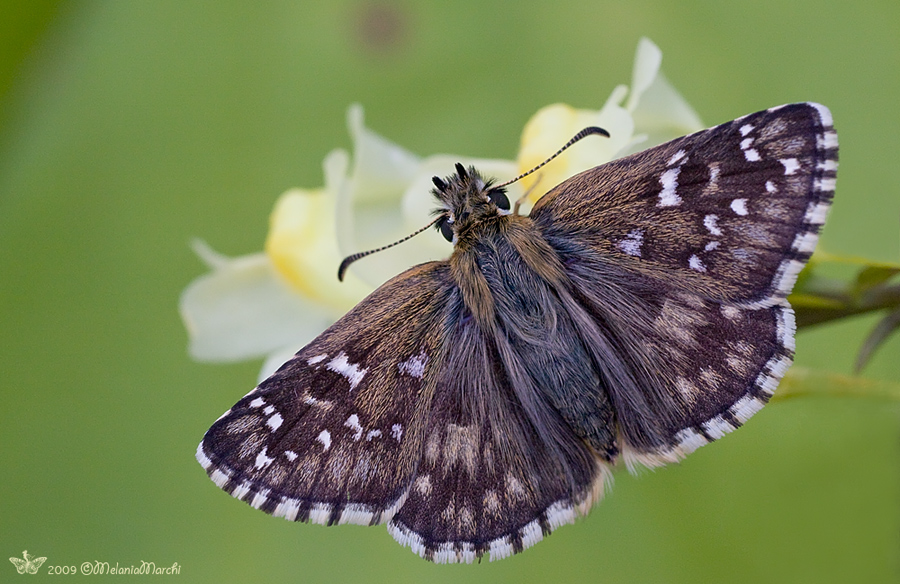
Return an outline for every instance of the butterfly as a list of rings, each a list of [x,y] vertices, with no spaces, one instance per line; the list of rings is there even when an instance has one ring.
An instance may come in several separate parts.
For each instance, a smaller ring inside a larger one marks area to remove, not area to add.
[[[207,432],[195,456],[217,486],[254,507],[278,517],[327,525],[386,523],[391,536],[420,556],[441,563],[502,559],[531,546],[586,512],[601,498],[614,464],[656,466],[676,461],[742,425],[766,404],[793,360],[795,319],[787,297],[814,248],[835,188],[838,145],[828,108],[807,102],[772,108],[598,166],[564,181],[538,200],[527,217],[511,211],[504,189],[462,164],[447,179],[435,178],[436,228],[455,245],[450,259],[417,265],[383,284],[221,416]]]
[[[41,566],[48,559],[45,557],[36,557],[30,554],[26,551],[23,551],[23,559],[12,557],[8,558],[15,566],[19,574],[37,574]]]

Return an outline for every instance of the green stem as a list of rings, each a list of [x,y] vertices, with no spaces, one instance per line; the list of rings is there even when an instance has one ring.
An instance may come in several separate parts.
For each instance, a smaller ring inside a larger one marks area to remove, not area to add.
[[[788,372],[782,380],[772,400],[783,400],[797,397],[814,396],[847,397],[886,399],[900,401],[900,384],[829,373],[815,372],[807,368],[794,366]]]

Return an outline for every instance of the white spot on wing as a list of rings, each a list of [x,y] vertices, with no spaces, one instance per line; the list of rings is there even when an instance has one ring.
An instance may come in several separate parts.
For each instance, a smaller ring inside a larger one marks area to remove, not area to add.
[[[249,406],[253,408],[257,408],[262,406],[265,405],[265,401],[260,397],[257,398],[250,402]]]
[[[388,530],[392,537],[402,545],[409,547],[412,552],[423,558],[426,552],[422,537],[405,527],[404,525],[392,522],[388,522]]]
[[[791,175],[800,169],[800,165],[799,161],[795,158],[787,158],[778,160],[785,166],[785,175]]]
[[[419,354],[411,357],[406,361],[399,364],[398,367],[400,373],[408,375],[417,379],[423,379],[425,368],[429,360],[428,356],[423,349]]]
[[[322,361],[327,358],[327,354],[323,354],[312,357],[306,361],[310,365],[314,365]]]
[[[639,229],[633,229],[627,236],[627,237],[618,243],[617,247],[625,253],[632,256],[641,257],[641,248],[643,241],[643,231]]]
[[[795,251],[805,253],[809,252],[810,253],[815,249],[819,235],[813,232],[804,232],[797,235],[792,245],[792,249]]]
[[[331,436],[329,430],[322,430],[317,437],[316,440],[320,442],[323,446],[326,451],[330,448],[331,442]]]
[[[320,400],[313,397],[307,394],[302,399],[303,403],[307,405],[312,406],[329,409],[333,406],[333,403],[327,400]]]
[[[574,523],[576,517],[576,513],[573,507],[566,502],[558,501],[548,507],[545,513],[548,523],[551,529],[556,529],[562,525]]]
[[[689,259],[689,264],[690,268],[696,271],[701,272],[706,272],[706,268],[700,259],[697,255],[692,255]]]
[[[682,202],[681,198],[677,195],[676,190],[678,185],[677,181],[680,171],[680,167],[676,167],[663,172],[659,179],[662,189],[659,194],[659,207],[677,206]]]
[[[754,162],[761,160],[761,157],[756,149],[750,148],[751,149],[744,150],[744,154],[747,161]]]
[[[736,307],[728,305],[721,305],[721,311],[722,315],[726,318],[733,321],[739,319],[741,315],[740,309]]]
[[[426,497],[430,495],[432,491],[432,483],[428,474],[425,474],[418,476],[414,483],[413,487],[421,496]]]
[[[327,503],[316,503],[310,508],[309,515],[309,520],[311,523],[325,525],[327,524],[330,518],[332,510],[332,506]]]
[[[526,492],[523,484],[513,474],[508,472],[506,475],[506,481],[507,495],[517,500],[522,500],[526,497]]]
[[[747,199],[743,198],[733,199],[730,206],[733,211],[738,215],[744,216],[748,214],[746,203],[747,203]]]
[[[294,461],[298,458],[298,454],[296,452],[289,450],[285,450],[284,454],[288,459],[288,460],[293,462]]]
[[[376,429],[374,430],[370,430],[366,435],[366,441],[370,441],[375,438],[379,437],[383,434],[380,430]]]
[[[343,376],[349,381],[351,390],[355,389],[365,376],[367,369],[362,369],[356,364],[351,364],[348,359],[345,353],[341,352],[335,358],[328,362],[326,368]]]
[[[754,126],[750,124],[745,124],[740,128],[740,132],[742,136],[747,136],[754,128]]]
[[[370,525],[374,515],[367,505],[354,503],[345,506],[338,520],[338,524]]]
[[[265,446],[260,453],[256,456],[254,467],[257,469],[261,469],[266,467],[272,463],[274,459],[267,456],[267,449]]]
[[[273,432],[277,430],[281,426],[283,419],[281,415],[275,412],[266,422]]]
[[[775,193],[777,190],[777,188],[772,181],[767,181],[765,184],[766,191],[769,193]]]
[[[523,548],[528,548],[539,542],[543,539],[543,532],[538,520],[533,520],[520,530]]]
[[[699,390],[696,386],[683,377],[679,376],[676,380],[675,386],[683,396],[691,400],[693,400],[695,393]]]
[[[354,431],[354,435],[353,437],[354,441],[359,441],[361,438],[363,433],[363,429],[359,422],[358,415],[352,413],[345,422],[344,425]]]
[[[676,434],[675,439],[679,441],[679,447],[685,455],[689,454],[698,448],[708,443],[705,437],[701,434],[697,432],[692,428],[685,428]]]
[[[264,489],[255,495],[253,499],[249,502],[251,506],[257,509],[261,508],[268,500],[268,496],[271,490],[268,489]]]
[[[399,442],[401,439],[403,430],[401,424],[393,424],[391,430],[391,434],[393,438]]]
[[[795,335],[796,331],[796,323],[794,311],[790,308],[785,307],[778,313],[777,326],[777,331],[778,339],[787,350],[792,351],[796,349]]]
[[[704,249],[706,251],[711,251],[716,249],[720,246],[720,242],[718,241],[712,241],[708,243],[707,243]]]
[[[230,482],[231,478],[230,474],[220,469],[215,469],[212,474],[209,475],[211,479],[219,488],[223,488]]]
[[[244,481],[234,489],[231,494],[235,499],[242,500],[249,493],[252,487],[251,483],[247,481]]]
[[[667,164],[669,167],[677,163],[684,158],[686,153],[684,149],[680,149],[671,157]]]
[[[729,409],[733,417],[742,424],[746,422],[751,417],[760,410],[765,404],[756,398],[748,395],[746,395],[733,405]]]
[[[717,225],[718,216],[714,214],[709,214],[704,217],[704,225],[708,230],[711,234],[717,236],[722,235],[722,231]]]
[[[711,438],[716,439],[716,440],[721,438],[726,434],[734,430],[734,427],[729,423],[720,415],[719,415],[701,424],[701,426]]]
[[[506,538],[502,539],[498,538],[491,541],[489,545],[490,561],[500,560],[510,556],[514,553],[514,549],[511,543]]]

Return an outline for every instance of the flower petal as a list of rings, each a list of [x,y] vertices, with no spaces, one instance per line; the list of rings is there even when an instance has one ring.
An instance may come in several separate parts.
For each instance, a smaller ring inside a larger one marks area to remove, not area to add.
[[[270,227],[265,246],[266,251],[274,266],[290,285],[310,302],[322,307],[336,319],[365,297],[372,289],[350,273],[341,283],[337,278],[337,271],[343,257],[338,248],[335,217],[338,195],[347,159],[345,151],[338,150],[329,154],[325,161],[326,188],[314,190],[293,189],[283,194],[276,203],[270,218]]]
[[[662,53],[658,46],[646,37],[642,37],[639,41],[635,56],[635,60],[632,73],[631,93],[625,108],[632,113],[637,106],[643,94],[651,85],[658,75],[662,59]]]
[[[632,112],[636,133],[645,135],[646,139],[636,148],[625,150],[622,155],[641,150],[697,131],[706,127],[695,111],[669,82],[663,74],[659,73],[653,82],[641,96],[636,108]]]
[[[363,202],[381,199],[393,200],[398,192],[402,192],[415,174],[420,161],[419,157],[367,128],[364,124],[364,112],[361,105],[353,103],[348,110],[347,119],[348,128],[354,143],[353,154],[353,166],[351,176],[354,202]]]
[[[203,361],[234,361],[260,357],[287,345],[302,346],[325,328],[333,320],[329,314],[304,300],[281,279],[265,254],[260,253],[231,259],[217,266],[215,270],[194,280],[181,295],[179,309],[189,336],[189,352],[193,358]]]
[[[348,180],[337,192],[337,237],[339,253],[344,256],[382,246],[393,241],[390,236],[403,231],[400,204],[402,194],[415,174],[421,159],[365,127],[363,109],[357,103],[349,108],[347,118],[348,128],[354,143],[352,171]],[[365,265],[354,264],[348,273],[362,277],[373,287],[394,273],[385,274],[375,273]]]

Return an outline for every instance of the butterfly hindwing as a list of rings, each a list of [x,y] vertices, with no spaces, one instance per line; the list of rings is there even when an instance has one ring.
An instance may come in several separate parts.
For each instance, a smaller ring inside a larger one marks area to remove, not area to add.
[[[375,524],[387,520],[401,503],[418,464],[431,397],[430,372],[440,361],[445,296],[451,289],[446,262],[436,262],[415,267],[380,287],[230,409],[209,430],[197,450],[197,457],[215,483],[237,498],[276,516],[324,524],[343,523]]]
[[[552,420],[535,421],[526,412],[517,391],[512,388],[509,364],[500,353],[508,340],[501,331],[498,337],[477,327],[458,298],[449,308],[453,313],[447,339],[454,357],[438,372],[435,394],[427,424],[425,446],[413,484],[404,503],[388,526],[394,537],[420,555],[440,563],[470,562],[486,553],[493,560],[503,558],[533,545],[558,526],[574,521],[576,516],[584,513],[601,494],[604,475],[594,456],[574,432],[552,432],[551,424],[562,430],[566,423],[548,407],[547,414],[557,416]],[[555,433],[564,444],[554,444],[546,434]]]
[[[594,275],[580,266],[569,273],[581,304],[598,325],[594,332],[585,336],[585,342],[597,344],[596,335],[605,334],[605,344],[617,347],[616,360],[629,363],[637,382],[630,390],[619,382],[607,383],[608,390],[615,405],[626,463],[637,461],[649,466],[674,461],[737,428],[766,404],[793,360],[795,327],[793,311],[785,300],[773,307],[753,309],[722,303],[683,291],[659,289],[655,282],[625,274],[605,280],[603,290],[596,289]]]
[[[750,307],[773,306],[789,294],[798,273],[812,253],[834,191],[837,163],[837,139],[828,109],[818,104],[792,104],[756,113],[596,167],[561,183],[538,201],[531,215],[549,241],[569,259],[606,261],[665,282],[670,286]]]

